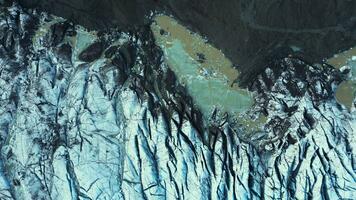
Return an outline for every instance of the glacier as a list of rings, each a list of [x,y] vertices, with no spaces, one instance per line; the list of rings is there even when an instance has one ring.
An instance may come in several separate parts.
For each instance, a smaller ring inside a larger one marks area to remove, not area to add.
[[[149,27],[140,27],[133,31],[123,32],[119,30],[101,31],[90,31],[67,20],[34,10],[24,9],[15,4],[9,7],[0,6],[0,199],[18,199],[22,200],[43,199],[217,199],[352,199],[356,193],[355,152],[356,115],[355,103],[350,110],[336,101],[334,96],[337,86],[347,78],[349,72],[336,69],[327,64],[311,64],[297,58],[278,59],[266,64],[266,70],[253,80],[249,90],[254,92],[255,102],[248,115],[264,114],[267,119],[265,125],[252,134],[247,134],[239,122],[226,115],[212,115],[210,120],[205,120],[193,100],[163,59],[162,49],[156,45]]]

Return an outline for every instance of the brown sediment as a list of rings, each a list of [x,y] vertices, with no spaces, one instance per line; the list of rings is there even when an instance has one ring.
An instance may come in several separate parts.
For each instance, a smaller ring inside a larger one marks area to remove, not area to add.
[[[231,106],[236,104],[237,107],[243,107],[244,103],[238,104],[239,100],[236,96],[240,96],[243,98],[250,98],[252,103],[252,97],[247,90],[239,88],[234,82],[237,78],[239,74],[237,70],[233,68],[232,62],[220,51],[204,40],[200,35],[193,33],[183,26],[178,23],[175,19],[165,15],[159,15],[154,18],[155,23],[151,27],[158,44],[168,51],[169,49],[173,48],[173,44],[181,44],[185,54],[189,57],[192,65],[187,64],[187,67],[192,67],[184,72],[180,72],[181,69],[172,70],[177,73],[182,84],[189,84],[187,78],[191,80],[191,76],[194,76],[192,81],[197,84],[199,83],[202,87],[201,90],[205,90],[205,94],[211,92],[211,94],[205,97],[206,100],[209,105],[220,105],[223,107],[226,105]],[[191,86],[192,92],[198,92],[197,88],[198,84],[193,86]],[[167,62],[173,69],[175,68],[174,64],[168,58]],[[214,103],[212,99],[219,100]],[[201,99],[196,99],[198,103]]]
[[[239,71],[233,67],[232,62],[219,50],[207,42],[201,36],[190,31],[185,27],[181,25],[174,19],[165,15],[159,15],[154,18],[155,23],[151,24],[151,28],[155,36],[157,42],[165,51],[167,63],[177,74],[182,84],[187,84],[188,90],[204,113],[206,117],[216,105],[221,111],[231,113],[245,129],[246,132],[251,133],[255,132],[268,120],[264,115],[254,120],[237,110],[247,110],[252,106],[253,102],[251,94],[246,90],[239,87],[235,82],[239,75]],[[185,66],[193,69],[187,69],[185,73],[191,71],[191,74],[182,74],[179,69],[175,69],[174,63],[169,59],[169,49],[174,47],[177,43],[181,44],[185,52],[192,60],[192,66],[188,64]],[[193,85],[189,89],[189,83]],[[187,79],[194,78],[189,81]]]
[[[339,69],[344,66],[349,65],[350,65],[351,69],[352,76],[351,80],[348,80],[341,83],[338,87],[335,94],[335,97],[338,102],[343,105],[348,109],[350,110],[352,108],[353,102],[356,96],[356,85],[355,74],[354,74],[356,70],[353,68],[356,68],[355,64],[352,65],[350,62],[356,54],[356,47],[355,47],[339,54],[337,54],[333,57],[327,60],[327,63],[333,66],[338,69]]]
[[[350,49],[339,54],[337,54],[333,57],[327,60],[327,63],[333,66],[338,69],[339,69],[347,64],[348,62],[352,57],[352,56],[356,56],[356,47],[352,48],[350,48]]]
[[[212,72],[218,72],[217,76],[221,75],[225,76],[228,80],[230,85],[235,81],[239,74],[237,70],[233,68],[232,62],[228,59],[225,56],[222,52],[214,47],[210,44],[205,41],[202,37],[196,34],[191,33],[185,27],[181,25],[172,18],[168,16],[164,15],[160,15],[155,17],[155,21],[159,27],[154,27],[153,28],[154,32],[159,32],[158,28],[162,29],[168,34],[166,38],[166,43],[172,42],[172,38],[175,38],[182,42],[186,51],[190,57],[197,61],[200,61],[199,55],[204,55],[205,59],[201,62],[201,67],[211,71]]]

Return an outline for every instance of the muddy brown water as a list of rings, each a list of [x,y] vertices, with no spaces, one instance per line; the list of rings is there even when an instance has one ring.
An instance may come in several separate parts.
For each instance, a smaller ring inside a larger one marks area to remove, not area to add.
[[[157,44],[163,49],[167,63],[177,76],[181,84],[185,85],[196,104],[200,109],[205,117],[209,117],[214,108],[218,108],[221,112],[227,112],[233,115],[245,128],[246,132],[251,133],[255,131],[265,123],[267,118],[263,116],[255,120],[246,117],[245,112],[251,108],[254,102],[252,95],[248,90],[239,87],[234,81],[238,78],[240,74],[238,70],[234,68],[232,62],[218,49],[209,43],[201,36],[189,30],[173,18],[165,15],[159,15],[154,18],[155,22],[150,26],[155,36]]]
[[[348,50],[338,54],[327,60],[328,63],[338,69],[342,68],[344,66],[350,66],[351,68],[352,77],[348,80],[341,83],[338,87],[335,94],[335,97],[338,102],[343,105],[348,109],[351,110],[354,100],[356,96],[356,47],[355,47]]]

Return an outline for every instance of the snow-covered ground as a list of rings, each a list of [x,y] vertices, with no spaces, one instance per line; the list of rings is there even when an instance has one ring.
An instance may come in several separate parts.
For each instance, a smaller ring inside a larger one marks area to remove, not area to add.
[[[297,59],[288,58],[268,64],[267,69],[255,81],[252,88],[256,93],[256,105],[251,109],[255,112],[263,112],[267,117],[267,123],[260,132],[248,137],[236,124],[229,120],[217,126],[208,122],[203,123],[181,86],[175,81],[171,82],[159,49],[154,43],[153,36],[145,29],[131,34],[114,31],[107,33],[90,32],[65,20],[34,11],[25,11],[17,6],[0,9],[0,144],[1,148],[0,175],[0,199],[150,199],[353,199],[356,192],[355,153],[356,114],[339,105],[334,98],[335,89],[342,79],[339,71],[327,66],[311,66]]]

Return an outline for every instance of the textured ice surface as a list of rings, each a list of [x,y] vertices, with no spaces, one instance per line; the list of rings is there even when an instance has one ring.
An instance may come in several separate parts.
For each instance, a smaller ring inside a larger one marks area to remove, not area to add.
[[[268,68],[255,81],[252,88],[257,94],[256,105],[251,112],[266,112],[267,123],[258,135],[246,136],[237,123],[226,118],[209,122],[209,128],[201,127],[202,122],[178,83],[169,83],[167,67],[147,28],[130,34],[114,31],[104,34],[90,33],[64,20],[31,11],[24,11],[15,5],[9,8],[0,8],[0,142],[1,149],[0,176],[0,199],[19,199],[23,200],[42,199],[187,199],[353,199],[356,191],[354,162],[355,148],[356,116],[339,105],[333,97],[336,86],[341,82],[339,71],[328,67],[310,66],[299,60],[287,58],[268,64]],[[88,63],[78,60],[78,53],[97,40],[105,42],[105,52],[93,55],[94,62]],[[42,26],[43,34],[36,35],[41,43],[34,42],[33,37]],[[55,26],[43,25],[49,21],[55,21]]]

